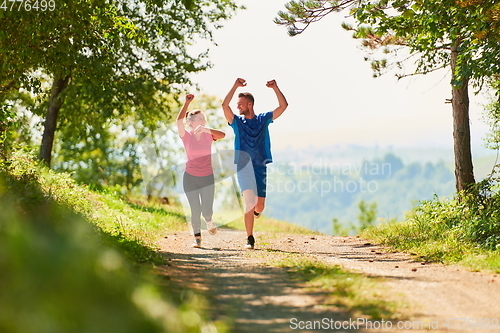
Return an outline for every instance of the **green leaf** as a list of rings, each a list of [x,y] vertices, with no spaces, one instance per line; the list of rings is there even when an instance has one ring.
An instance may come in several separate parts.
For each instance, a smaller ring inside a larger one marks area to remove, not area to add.
[[[409,19],[413,17],[415,13],[414,12],[414,11],[410,9],[406,9],[402,14],[403,17],[407,19]]]

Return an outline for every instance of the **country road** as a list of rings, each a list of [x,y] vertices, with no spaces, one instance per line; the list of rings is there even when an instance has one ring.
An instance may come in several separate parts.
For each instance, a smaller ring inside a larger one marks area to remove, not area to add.
[[[411,255],[394,252],[366,240],[354,237],[345,237],[268,233],[256,233],[256,250],[244,250],[245,232],[221,229],[214,237],[204,231],[202,248],[190,248],[192,239],[188,232],[178,232],[167,235],[159,244],[169,261],[169,266],[162,269],[163,273],[185,285],[205,290],[211,297],[213,319],[234,318],[232,332],[307,332],[330,331],[393,332],[397,330],[417,332],[500,332],[500,277],[494,274],[474,272],[455,266],[421,262]],[[328,294],[305,288],[299,281],[291,279],[284,268],[267,265],[268,261],[288,253],[304,256],[342,267],[346,270],[377,278],[381,285],[389,291],[388,296],[403,299],[405,306],[401,309],[402,319],[386,322],[358,318],[346,309],[322,305]],[[311,327],[315,323],[322,326]]]

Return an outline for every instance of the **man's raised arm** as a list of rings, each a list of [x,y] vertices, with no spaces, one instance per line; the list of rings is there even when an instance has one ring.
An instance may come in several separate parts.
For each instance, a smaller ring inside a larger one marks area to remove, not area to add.
[[[237,88],[240,87],[246,86],[246,82],[244,79],[238,78],[235,82],[223,101],[222,106],[224,113],[224,115],[229,124],[233,123],[234,118],[234,114],[230,106],[230,103],[235,93]]]
[[[266,86],[273,89],[275,91],[278,101],[279,105],[273,112],[273,120],[277,119],[286,109],[288,105],[288,103],[285,97],[279,88],[275,80],[272,80],[267,82]]]

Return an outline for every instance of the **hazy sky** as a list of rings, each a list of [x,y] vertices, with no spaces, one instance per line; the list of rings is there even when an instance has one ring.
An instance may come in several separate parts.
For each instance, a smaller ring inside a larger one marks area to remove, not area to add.
[[[444,101],[451,97],[449,74],[446,70],[430,75],[397,80],[393,73],[379,78],[373,78],[369,63],[363,60],[365,52],[359,49],[359,41],[352,39],[351,34],[340,27],[341,22],[345,20],[342,14],[331,14],[321,21],[311,25],[303,34],[292,38],[287,35],[286,28],[272,23],[278,11],[284,9],[285,0],[239,0],[248,10],[239,11],[232,20],[224,22],[223,28],[215,32],[214,37],[218,45],[211,47],[210,59],[214,66],[206,72],[194,75],[192,80],[199,84],[202,92],[223,98],[238,76],[247,80],[248,86],[239,90],[252,92],[256,98],[255,109],[257,113],[272,110],[278,105],[273,91],[265,86],[266,80],[275,79],[289,102],[289,108],[271,127],[274,148],[316,146],[353,143],[366,145],[397,146],[434,145],[452,147],[452,129],[451,106]],[[483,96],[471,97],[471,124],[473,145],[479,146],[488,128],[481,119],[484,100]],[[231,103],[235,111],[236,98]]]

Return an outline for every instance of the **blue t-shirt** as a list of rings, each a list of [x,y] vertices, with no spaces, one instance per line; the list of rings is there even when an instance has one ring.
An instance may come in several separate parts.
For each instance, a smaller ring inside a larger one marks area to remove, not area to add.
[[[235,163],[239,164],[248,160],[243,154],[238,153],[241,151],[248,153],[254,167],[264,166],[272,161],[270,138],[268,127],[273,121],[273,112],[260,113],[250,120],[241,115],[235,115],[233,121],[230,125],[233,129],[235,134]]]

